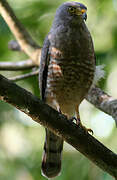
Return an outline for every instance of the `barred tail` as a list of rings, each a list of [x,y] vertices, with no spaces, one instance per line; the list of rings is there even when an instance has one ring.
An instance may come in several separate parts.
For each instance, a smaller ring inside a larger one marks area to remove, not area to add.
[[[46,137],[44,147],[44,151],[42,165],[42,171],[43,175],[49,178],[55,177],[56,176],[60,173],[61,169],[61,155],[63,147],[63,140],[59,137],[57,136],[47,129],[46,130]]]

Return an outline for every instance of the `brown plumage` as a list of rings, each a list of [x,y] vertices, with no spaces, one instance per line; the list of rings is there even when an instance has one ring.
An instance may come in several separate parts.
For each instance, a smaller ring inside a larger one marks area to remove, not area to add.
[[[93,45],[91,36],[85,24],[84,20],[86,17],[86,8],[83,4],[75,2],[66,2],[58,8],[52,27],[44,42],[44,45],[42,51],[40,67],[39,80],[40,91],[42,99],[49,105],[55,109],[62,112],[64,114],[69,118],[73,117],[76,112],[76,117],[79,122],[79,111],[78,109],[81,102],[84,98],[88,92],[92,84],[94,76],[95,68],[95,58]],[[55,176],[59,174],[61,167],[61,155],[63,144],[63,140],[59,137],[55,135],[46,128],[46,138],[44,148],[44,152],[42,166],[42,171],[45,176],[50,178]]]

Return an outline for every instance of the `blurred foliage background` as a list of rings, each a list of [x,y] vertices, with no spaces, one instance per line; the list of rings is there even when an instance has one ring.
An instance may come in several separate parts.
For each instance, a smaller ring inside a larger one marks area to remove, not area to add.
[[[44,139],[44,128],[34,122],[27,116],[4,102],[0,102],[0,180],[42,180],[46,179],[41,174],[41,170],[40,170]],[[97,61],[97,65],[105,64],[105,72],[106,70],[105,78],[99,82],[99,86],[108,93],[117,99],[117,26],[117,0],[81,0],[88,8],[88,16],[87,25],[92,35],[94,43]],[[17,16],[38,43],[42,46],[43,41],[51,26],[55,14],[56,8],[62,3],[66,0],[58,0],[60,1],[52,0],[8,0]],[[56,180],[95,180],[112,180],[113,178],[101,170],[69,145],[65,142],[64,148],[62,170],[61,176],[57,177]],[[109,148],[115,152],[117,152],[117,140],[116,142],[117,132],[114,120],[109,116],[95,108],[90,104],[84,100],[80,108],[81,119],[86,126],[92,128],[94,132],[94,136],[107,146]],[[8,48],[8,42],[14,38],[12,34],[0,15],[0,61],[17,61],[27,59],[26,55],[20,52],[11,52]],[[16,83],[39,97],[38,82],[37,76],[32,78],[22,81]],[[28,72],[29,71],[21,72],[0,71],[0,73],[8,77],[9,77]]]

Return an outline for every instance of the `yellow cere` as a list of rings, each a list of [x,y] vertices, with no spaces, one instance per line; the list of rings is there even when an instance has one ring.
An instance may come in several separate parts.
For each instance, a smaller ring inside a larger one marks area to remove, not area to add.
[[[86,9],[83,9],[81,10],[82,14],[86,12]]]

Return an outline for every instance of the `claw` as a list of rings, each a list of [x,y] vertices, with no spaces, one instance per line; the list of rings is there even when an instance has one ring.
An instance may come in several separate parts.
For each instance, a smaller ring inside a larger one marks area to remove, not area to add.
[[[93,135],[94,134],[92,129],[88,128],[87,128],[80,123],[80,126],[84,129],[86,133],[91,133]]]
[[[79,125],[80,123],[80,119],[75,117],[73,117],[69,119],[72,123],[75,119],[76,124]]]
[[[92,129],[88,128],[87,128],[84,126],[82,124],[80,120],[80,118],[73,117],[69,119],[72,123],[75,119],[76,124],[81,127],[83,128],[86,133],[91,133],[93,135],[94,134]]]
[[[94,133],[92,129],[88,128],[87,131],[88,132],[92,134],[93,136]]]

